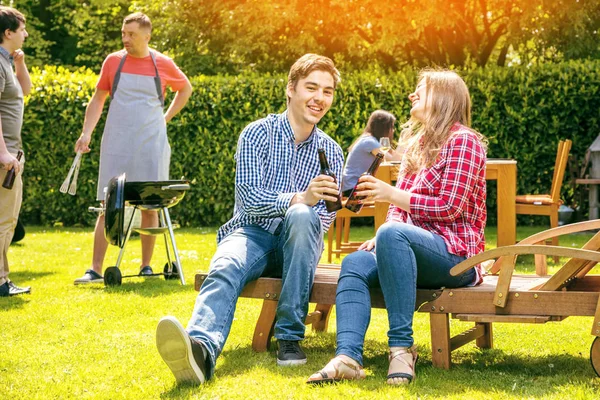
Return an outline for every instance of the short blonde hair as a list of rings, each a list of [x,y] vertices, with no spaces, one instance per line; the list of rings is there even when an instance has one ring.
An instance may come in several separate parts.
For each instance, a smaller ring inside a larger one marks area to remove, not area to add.
[[[334,89],[341,81],[340,74],[333,62],[330,58],[323,56],[309,53],[299,58],[292,66],[289,72],[288,79],[288,86],[295,88],[298,81],[306,77],[311,73],[316,70],[328,72],[332,75],[334,82]]]

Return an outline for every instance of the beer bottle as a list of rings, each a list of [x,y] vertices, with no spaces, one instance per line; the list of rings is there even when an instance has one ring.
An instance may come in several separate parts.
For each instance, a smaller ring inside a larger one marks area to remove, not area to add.
[[[360,184],[357,182],[350,195],[345,205],[346,208],[355,213],[360,212],[364,204],[360,201],[366,197],[364,196],[357,196],[357,186]],[[383,153],[378,153],[375,159],[367,171],[364,175],[375,175],[378,168],[383,159]]]
[[[11,190],[13,187],[16,175],[16,169],[14,168],[7,172],[4,180],[1,187]],[[17,160],[20,161],[23,155],[23,151],[19,150],[16,157]]]
[[[320,174],[329,176],[333,178],[335,183],[337,183],[336,175],[330,170],[328,162],[325,153],[324,149],[318,148],[318,153],[320,165]],[[341,193],[338,193],[337,200],[332,202],[333,201],[325,201],[326,208],[328,212],[333,212],[338,210],[342,208]]]

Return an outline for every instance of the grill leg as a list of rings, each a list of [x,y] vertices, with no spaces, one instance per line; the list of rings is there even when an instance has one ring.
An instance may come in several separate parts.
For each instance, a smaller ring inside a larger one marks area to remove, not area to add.
[[[168,272],[172,272],[172,263],[170,247],[167,239],[167,235],[166,232],[163,236],[165,243],[165,247],[167,255],[168,263]],[[161,224],[163,227],[167,225],[165,216],[164,211],[164,209],[161,209],[159,213],[160,217]]]
[[[185,285],[185,280],[183,271],[178,251],[175,241],[173,228],[168,210],[165,206],[163,209],[164,215],[167,225],[172,246],[176,261],[178,267],[180,280],[182,285]]]
[[[126,236],[122,246],[120,250],[116,265],[116,268],[119,268],[120,264],[122,260],[126,245],[128,242],[131,233],[133,221],[137,208],[134,208],[134,210],[132,213],[127,227]]]

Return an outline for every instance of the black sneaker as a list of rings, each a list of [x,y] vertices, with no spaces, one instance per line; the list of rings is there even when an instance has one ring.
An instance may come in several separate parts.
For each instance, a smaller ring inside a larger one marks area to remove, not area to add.
[[[192,339],[190,337],[183,327],[175,317],[168,316],[162,318],[158,324],[156,332],[156,343],[159,354],[175,376],[177,383],[191,383],[199,385],[205,382],[206,378],[206,350],[203,345]]]
[[[278,345],[277,364],[281,366],[300,365],[307,363],[307,358],[305,354],[300,347],[298,341],[278,340]]]
[[[85,284],[98,283],[103,283],[104,279],[103,276],[91,269],[88,269],[82,277],[75,279],[74,284],[77,285]]]
[[[141,277],[149,276],[153,276],[153,271],[151,267],[149,266],[145,266],[140,270],[139,275]]]
[[[8,297],[10,294],[10,288],[7,280],[4,284],[0,285],[0,297]]]
[[[17,286],[11,281],[9,280],[0,286],[0,297],[5,297],[18,295],[23,294],[30,294],[32,288],[28,287],[22,288]]]

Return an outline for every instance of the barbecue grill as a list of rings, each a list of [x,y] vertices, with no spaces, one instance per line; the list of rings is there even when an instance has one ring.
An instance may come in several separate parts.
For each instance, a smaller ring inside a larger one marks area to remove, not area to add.
[[[123,278],[134,277],[139,275],[122,275],[119,268],[125,248],[132,231],[147,235],[163,235],[165,244],[168,261],[165,265],[162,273],[156,273],[152,275],[163,275],[166,280],[179,278],[182,285],[186,285],[174,236],[173,228],[168,209],[178,204],[190,188],[189,181],[185,180],[179,180],[144,182],[126,182],[126,173],[111,179],[108,183],[104,208],[99,211],[105,212],[105,236],[108,242],[120,248],[116,266],[107,268],[104,274],[104,282],[106,286],[120,285]],[[143,210],[157,210],[159,214],[160,226],[155,228],[132,228],[133,219],[136,209]],[[125,209],[126,203],[135,208],[128,221],[125,221]],[[171,250],[172,250],[175,260],[172,259]]]

